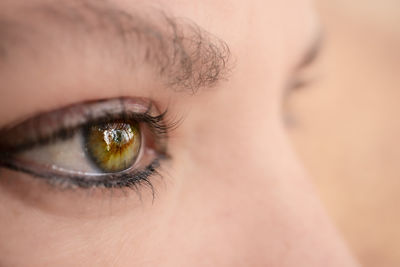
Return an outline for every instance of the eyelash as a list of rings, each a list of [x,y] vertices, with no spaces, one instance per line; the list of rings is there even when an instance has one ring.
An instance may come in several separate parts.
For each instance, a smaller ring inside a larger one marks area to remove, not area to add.
[[[53,186],[59,187],[63,189],[74,188],[78,187],[83,189],[98,188],[105,188],[109,189],[114,188],[127,188],[138,189],[138,185],[142,183],[147,184],[150,188],[154,188],[149,178],[152,176],[157,175],[161,177],[161,175],[157,170],[160,166],[162,160],[170,159],[170,156],[166,155],[159,155],[152,163],[142,170],[138,170],[113,174],[109,174],[99,175],[100,179],[88,179],[83,176],[75,175],[66,176],[68,175],[59,176],[49,173],[39,173],[10,162],[6,162],[2,163],[2,166],[17,171],[23,172],[35,177],[43,179],[46,179],[46,182]]]
[[[60,125],[58,130],[48,136],[39,136],[28,143],[11,148],[11,152],[0,151],[0,166],[29,174],[35,177],[45,179],[50,184],[57,187],[66,188],[81,188],[85,189],[94,188],[129,188],[137,190],[140,184],[144,184],[153,190],[153,186],[149,178],[156,175],[162,177],[158,170],[160,167],[161,161],[166,160],[171,158],[167,151],[166,142],[168,138],[168,133],[178,127],[181,120],[166,120],[168,109],[158,115],[154,116],[149,113],[150,108],[144,113],[130,113],[125,110],[118,114],[107,113],[103,116],[94,120],[89,116],[85,117],[85,122],[70,128]],[[43,172],[35,171],[31,168],[24,166],[11,158],[17,152],[23,151],[32,147],[51,143],[61,139],[67,139],[80,130],[95,124],[104,123],[122,119],[123,120],[136,122],[140,124],[146,124],[154,136],[155,144],[160,148],[155,159],[147,166],[141,169],[135,169],[131,168],[117,173],[109,173],[96,175],[88,179],[86,175],[68,174],[61,174],[47,170]],[[35,129],[39,132],[39,129]]]

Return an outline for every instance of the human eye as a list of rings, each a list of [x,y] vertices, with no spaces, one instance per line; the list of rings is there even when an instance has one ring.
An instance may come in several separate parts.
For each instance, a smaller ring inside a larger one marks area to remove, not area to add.
[[[304,91],[304,89],[312,89],[321,79],[321,70],[319,64],[321,53],[323,49],[323,32],[319,32],[313,39],[313,40],[302,55],[292,71],[290,76],[283,91],[282,106],[282,121],[287,129],[295,129],[298,124],[299,120],[297,117],[296,106],[296,100]]]
[[[166,122],[166,111],[161,113],[150,100],[139,98],[118,98],[114,99],[86,102],[72,105],[53,111],[41,113],[16,124],[7,126],[0,130],[0,166],[29,174],[34,177],[43,179],[53,185],[65,187],[94,188],[117,188],[134,187],[143,182],[150,184],[149,178],[157,173],[161,161],[170,158],[167,152],[167,146],[168,132],[176,126],[175,122]]]

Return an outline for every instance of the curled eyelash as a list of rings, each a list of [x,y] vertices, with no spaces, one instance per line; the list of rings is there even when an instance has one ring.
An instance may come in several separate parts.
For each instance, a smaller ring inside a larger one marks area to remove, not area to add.
[[[76,133],[80,128],[95,124],[107,123],[116,120],[134,121],[140,123],[147,123],[159,138],[165,139],[168,133],[180,126],[181,120],[169,120],[166,118],[168,109],[161,113],[153,114],[154,106],[152,103],[142,99],[136,99],[132,104],[131,99],[121,98],[117,99],[94,101],[68,106],[54,112],[41,113],[34,117],[26,119],[16,124],[9,125],[0,130],[0,156],[6,152],[8,155],[50,143],[56,140],[66,140]],[[137,105],[143,105],[138,109]],[[135,108],[131,107],[136,104]]]
[[[112,99],[75,105],[60,109],[52,113],[42,113],[30,119],[25,120],[18,124],[0,130],[0,135],[3,137],[0,142],[0,166],[29,174],[35,177],[42,178],[51,184],[63,187],[96,188],[132,188],[137,189],[138,184],[145,183],[152,189],[154,189],[148,177],[159,174],[157,170],[160,166],[160,162],[170,158],[167,152],[166,141],[169,132],[177,128],[182,120],[167,120],[167,108],[163,113],[155,112],[153,105],[142,99]],[[43,170],[43,166],[36,165],[31,162],[27,163],[14,157],[18,153],[41,145],[50,144],[59,140],[68,139],[84,128],[93,125],[111,122],[116,120],[123,120],[146,124],[154,136],[158,148],[157,156],[148,166],[138,169],[132,167],[120,172],[112,173],[87,174],[74,171],[70,173],[64,170],[61,175],[57,169],[49,168]]]

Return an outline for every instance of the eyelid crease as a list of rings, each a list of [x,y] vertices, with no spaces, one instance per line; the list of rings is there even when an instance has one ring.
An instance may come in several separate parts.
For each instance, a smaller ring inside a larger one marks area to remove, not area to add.
[[[114,119],[124,119],[142,121],[148,121],[151,126],[160,134],[165,134],[170,125],[163,125],[163,119],[166,114],[166,111],[160,114],[149,100],[141,98],[116,98],[108,100],[92,101],[70,105],[52,112],[43,112],[35,116],[2,128],[0,131],[0,155],[5,153],[9,154],[33,147],[33,146],[43,144],[55,137],[62,139],[66,139],[75,133],[77,128],[86,124],[90,124],[110,121]],[[171,123],[171,128],[177,123]]]

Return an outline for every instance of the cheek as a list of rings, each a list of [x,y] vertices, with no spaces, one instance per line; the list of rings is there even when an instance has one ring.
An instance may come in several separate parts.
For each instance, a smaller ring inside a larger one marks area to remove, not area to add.
[[[180,255],[186,255],[185,260],[192,259],[188,265],[200,262],[214,266],[233,266],[242,262],[254,267],[261,262],[270,262],[277,265],[276,260],[284,257],[286,242],[296,247],[306,243],[314,237],[303,237],[293,240],[293,236],[299,236],[300,232],[305,230],[301,221],[301,226],[296,226],[300,219],[305,213],[303,207],[311,206],[305,199],[294,191],[299,190],[311,193],[304,180],[297,179],[301,174],[291,162],[279,162],[266,159],[260,160],[260,156],[256,157],[241,155],[235,155],[225,150],[226,156],[218,158],[211,158],[203,164],[196,164],[186,160],[185,170],[174,175],[174,179],[181,180],[180,190],[177,194],[176,206],[171,210],[172,214],[164,226],[169,238],[164,241],[170,243],[171,247],[160,249],[167,255],[174,255],[178,250]],[[165,257],[165,261],[177,260],[179,255],[175,257]],[[286,169],[284,174],[281,168],[283,164]],[[293,207],[291,203],[296,203],[297,207]],[[269,255],[264,254],[267,248]],[[202,255],[207,255],[206,260]]]
[[[151,192],[142,191],[139,195],[132,191],[75,192],[71,191],[59,191],[52,189],[47,190],[45,185],[33,182],[29,184],[21,182],[10,181],[14,179],[23,179],[23,177],[17,177],[11,172],[2,171],[0,182],[0,240],[5,241],[0,243],[0,266],[33,266],[76,266],[77,262],[92,266],[132,266],[131,263],[142,263],[143,259],[158,255],[157,251],[150,255],[146,254],[164,234],[159,232],[160,224],[165,225],[163,218],[168,210],[169,200],[161,197],[157,199],[156,203],[161,205],[152,204]],[[166,196],[163,185],[155,181],[154,185],[158,190],[159,196]],[[34,180],[30,177],[25,177],[27,181]]]
[[[277,103],[280,98],[269,91],[256,89],[264,86],[254,84],[251,90],[243,91],[243,87],[226,90],[208,97],[203,95],[190,104],[190,111],[180,129],[180,140],[172,138],[171,150],[174,155],[172,176],[176,187],[175,203],[170,210],[172,214],[163,226],[168,233],[168,240],[173,240],[170,248],[160,249],[166,254],[173,254],[178,251],[195,262],[203,262],[211,264],[224,264],[233,266],[239,262],[256,265],[262,262],[269,262],[273,265],[277,265],[276,260],[284,259],[288,246],[310,250],[320,237],[313,232],[321,227],[312,221],[317,217],[323,228],[328,225],[322,214],[314,193],[288,143]],[[166,262],[176,257],[165,257]],[[208,259],[201,258],[201,255],[209,255]],[[274,85],[281,84],[278,80]],[[265,254],[267,248],[269,253]]]

